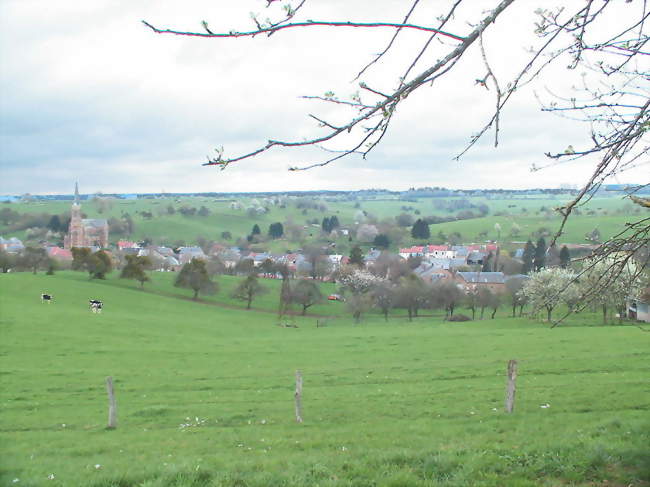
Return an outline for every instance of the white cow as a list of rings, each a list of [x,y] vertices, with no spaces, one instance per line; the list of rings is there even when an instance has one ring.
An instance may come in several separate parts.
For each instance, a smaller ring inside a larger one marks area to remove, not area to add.
[[[90,310],[94,313],[101,313],[103,306],[103,305],[102,301],[94,299],[90,299],[92,300],[89,300]]]

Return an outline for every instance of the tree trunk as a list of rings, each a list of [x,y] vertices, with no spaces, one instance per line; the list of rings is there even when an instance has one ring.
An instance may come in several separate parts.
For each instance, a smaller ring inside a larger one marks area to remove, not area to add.
[[[495,317],[496,311],[497,313],[497,308],[494,308],[492,313],[491,315],[491,319],[494,319]]]
[[[516,306],[517,306],[515,302],[513,302],[512,307],[512,316],[513,318],[516,317]]]
[[[603,319],[603,323],[606,324],[607,324],[607,308],[606,304],[604,304],[602,305]]]
[[[303,305],[302,314],[301,312],[302,316],[305,316],[307,309],[309,306],[307,305]]]
[[[481,308],[480,319],[483,320],[484,316],[484,312],[485,308],[483,305]]]
[[[547,307],[547,321],[550,322],[551,322],[551,318],[552,308]]]
[[[619,316],[619,324],[622,324],[623,322],[623,317],[625,313],[625,307],[620,307],[618,308],[619,312],[618,314]]]
[[[408,315],[409,321],[412,321],[412,309],[410,306],[406,309],[408,310]]]
[[[251,304],[252,302],[253,296],[249,294],[247,301],[247,308],[245,309],[249,309],[251,308]]]
[[[471,308],[472,312],[472,320],[475,320],[475,307],[473,307]]]
[[[193,300],[197,300],[199,291],[198,289],[195,289],[194,292]]]

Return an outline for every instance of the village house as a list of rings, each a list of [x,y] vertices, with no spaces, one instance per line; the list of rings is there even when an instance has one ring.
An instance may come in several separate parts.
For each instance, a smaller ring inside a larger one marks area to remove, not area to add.
[[[195,259],[207,260],[207,256],[206,256],[201,248],[196,246],[189,246],[187,247],[180,247],[178,250],[178,259],[181,265],[188,263],[192,260]]]
[[[447,265],[446,269],[444,266],[435,266],[424,262],[414,270],[414,273],[421,279],[425,282],[434,283],[443,279],[453,279],[453,273]]]
[[[452,258],[456,257],[456,251],[452,248],[446,245],[425,245],[423,246],[414,246],[407,248],[403,248],[399,250],[399,254],[402,258],[407,259],[411,257],[446,258]]]
[[[19,253],[23,251],[25,247],[22,241],[15,237],[10,237],[12,238],[6,239],[0,237],[0,249],[8,253]]]
[[[502,293],[506,291],[505,284],[505,275],[501,272],[457,272],[455,279],[465,290],[480,288],[482,287],[487,288],[496,293]]]
[[[116,243],[117,250],[121,251],[128,248],[134,248],[139,249],[140,247],[137,243],[128,241],[120,240]]]
[[[453,270],[466,265],[467,263],[465,259],[461,257],[456,257],[454,258],[423,258],[422,261],[423,264],[427,264],[435,268],[440,268],[448,270]]]
[[[627,317],[631,319],[636,319],[636,320],[650,323],[650,299],[648,299],[650,296],[650,290],[646,289],[641,298],[637,299],[632,299],[628,301],[627,306]]]
[[[335,270],[339,269],[341,265],[346,263],[349,259],[348,257],[338,254],[334,254],[330,255],[326,255],[330,263],[332,269]]]
[[[46,248],[47,256],[59,262],[72,262],[73,258],[71,251],[67,249],[63,249],[55,246],[51,246]]]
[[[229,247],[231,248],[226,248],[214,254],[224,265],[227,269],[231,269],[235,267],[241,258],[241,252],[239,248],[235,247]]]

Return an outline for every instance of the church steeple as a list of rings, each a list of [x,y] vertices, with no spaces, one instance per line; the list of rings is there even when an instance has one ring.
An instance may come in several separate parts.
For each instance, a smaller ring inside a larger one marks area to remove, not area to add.
[[[79,203],[79,197],[78,182],[75,182],[75,187],[74,200],[74,204],[78,205]]]

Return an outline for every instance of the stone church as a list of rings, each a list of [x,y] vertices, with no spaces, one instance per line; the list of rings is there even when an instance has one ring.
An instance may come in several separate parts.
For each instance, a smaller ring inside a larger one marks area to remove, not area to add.
[[[76,182],[75,187],[75,197],[74,202],[71,208],[71,219],[68,232],[64,239],[64,248],[69,249],[73,247],[94,247],[106,248],[108,245],[108,223],[106,219],[86,219],[82,218],[79,200],[78,184]]]

